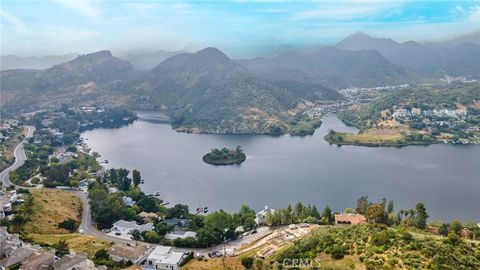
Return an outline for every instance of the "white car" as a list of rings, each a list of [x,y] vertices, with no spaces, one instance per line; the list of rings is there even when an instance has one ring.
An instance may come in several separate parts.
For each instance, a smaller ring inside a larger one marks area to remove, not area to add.
[[[78,231],[80,234],[84,234],[84,230],[83,229],[79,229]]]

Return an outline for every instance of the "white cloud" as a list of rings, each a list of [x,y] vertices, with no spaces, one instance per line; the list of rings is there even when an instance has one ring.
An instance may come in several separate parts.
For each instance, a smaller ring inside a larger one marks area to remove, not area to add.
[[[9,13],[4,10],[0,9],[0,17],[5,20],[12,24],[19,30],[26,33],[31,33],[31,30],[25,26],[25,24],[19,19],[15,16]],[[3,24],[2,27],[4,27]]]
[[[54,1],[74,11],[90,20],[94,21],[98,19],[98,17],[100,14],[100,9],[93,1],[89,0],[56,0]]]
[[[393,10],[400,7],[401,2],[381,2],[377,0],[349,0],[351,1],[342,2],[338,4],[326,6],[321,6],[315,9],[299,12],[293,15],[293,19],[297,20],[314,19],[318,18],[338,20],[346,20],[358,18],[362,18],[370,16],[384,12],[388,10]]]
[[[469,8],[469,18],[472,20],[476,21],[480,21],[480,5],[476,5]]]

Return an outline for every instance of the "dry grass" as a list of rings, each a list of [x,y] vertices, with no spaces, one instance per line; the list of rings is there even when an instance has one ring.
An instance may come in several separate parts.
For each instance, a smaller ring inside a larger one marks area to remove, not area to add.
[[[50,235],[32,234],[29,236],[37,243],[44,244],[53,245],[57,243],[61,240],[65,240],[69,246],[69,248],[77,253],[87,253],[89,258],[93,258],[95,252],[101,249],[109,249],[112,244],[108,242],[101,239],[90,236],[74,233],[76,234],[54,234]]]
[[[404,135],[402,135],[400,130],[396,129],[371,129],[359,134],[347,133],[344,134],[344,140],[349,142],[368,143],[392,143],[404,141],[405,139]]]
[[[31,216],[31,220],[25,226],[25,231],[29,234],[65,234],[70,233],[66,230],[58,227],[57,224],[69,218],[76,220],[80,222],[81,204],[80,199],[67,191],[41,189],[43,190],[33,190],[31,191],[33,198],[33,212]]]

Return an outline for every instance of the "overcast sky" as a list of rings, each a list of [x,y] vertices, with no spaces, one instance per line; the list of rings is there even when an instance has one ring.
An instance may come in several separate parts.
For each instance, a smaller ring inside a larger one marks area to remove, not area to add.
[[[375,36],[392,38],[398,41],[415,40],[419,41],[443,40],[480,29],[480,1],[393,1],[381,0],[295,1],[246,1],[104,1],[67,0],[41,1],[2,0],[0,8],[1,24],[1,55],[14,54],[22,56],[69,53],[74,52],[86,53],[108,48],[118,54],[131,50],[164,49],[169,50],[188,49],[193,50],[209,46],[217,47],[233,57],[244,57],[261,54],[284,48],[309,46],[323,44],[333,44],[349,34],[360,30]]]

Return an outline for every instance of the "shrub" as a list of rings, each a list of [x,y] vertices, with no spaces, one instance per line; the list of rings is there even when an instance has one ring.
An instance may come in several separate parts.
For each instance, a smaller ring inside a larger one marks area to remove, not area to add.
[[[345,250],[344,250],[343,246],[336,244],[332,246],[331,253],[331,257],[336,260],[341,259],[343,259],[345,254]]]
[[[250,269],[252,268],[254,263],[254,259],[251,257],[245,257],[244,258],[243,257],[241,261],[242,265],[246,268],[244,269]]]

